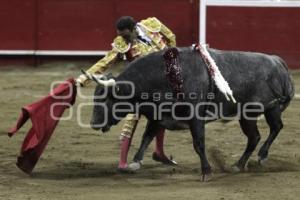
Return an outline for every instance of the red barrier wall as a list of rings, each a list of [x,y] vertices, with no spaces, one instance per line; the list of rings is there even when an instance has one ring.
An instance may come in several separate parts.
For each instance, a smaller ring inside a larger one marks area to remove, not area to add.
[[[300,68],[300,8],[278,8],[230,7],[208,7],[207,12],[207,43],[209,43],[211,47],[222,49],[234,50],[255,51],[278,55],[288,62],[290,68]]]
[[[55,0],[57,1],[49,0],[40,0],[38,6],[38,50],[106,50],[110,48],[109,45],[115,35],[114,27],[115,11],[114,1],[104,0],[97,1],[93,0]]]
[[[111,42],[116,35],[115,26],[116,19],[123,15],[130,15],[139,20],[153,15],[158,18],[175,32],[179,46],[188,46],[198,41],[199,7],[199,0],[154,0],[150,1],[138,0],[30,0],[23,1],[18,0],[0,0],[0,50],[98,50],[109,50]],[[285,59],[291,68],[300,68],[300,8],[277,8],[207,7],[207,41],[211,47],[222,49],[256,51],[279,55]],[[0,55],[0,65],[5,60]],[[13,62],[14,57],[9,60]]]
[[[36,4],[35,0],[28,0],[24,1],[16,0],[10,0],[8,1],[4,0],[0,0],[0,50],[5,49],[5,50],[26,49],[35,49],[36,35],[36,19],[35,8]]]
[[[182,46],[189,45],[198,40],[198,1],[194,0],[152,0],[151,2],[138,0],[128,0],[124,1],[120,0],[29,0],[25,1],[15,0],[0,0],[0,24],[1,30],[0,35],[1,41],[6,41],[0,43],[0,50],[103,50],[107,50],[111,48],[110,44],[116,35],[115,23],[118,18],[123,15],[130,15],[139,20],[144,19],[150,16],[155,16],[174,31],[178,37],[178,44]]]

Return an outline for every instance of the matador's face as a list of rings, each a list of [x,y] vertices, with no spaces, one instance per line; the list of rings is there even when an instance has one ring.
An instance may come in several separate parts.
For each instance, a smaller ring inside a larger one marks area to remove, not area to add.
[[[132,31],[128,29],[125,29],[121,31],[119,30],[117,30],[118,35],[122,37],[128,42],[131,43],[129,42],[133,42],[133,41],[136,37],[136,35],[135,30],[132,30]]]

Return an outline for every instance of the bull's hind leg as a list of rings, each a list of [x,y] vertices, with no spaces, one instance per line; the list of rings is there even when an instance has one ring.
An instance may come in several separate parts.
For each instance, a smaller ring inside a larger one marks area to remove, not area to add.
[[[193,145],[194,149],[199,156],[200,157],[202,174],[202,181],[208,181],[211,177],[211,167],[207,159],[206,153],[205,150],[205,122],[199,120],[193,119],[190,124],[190,128],[193,139]]]
[[[243,117],[240,121],[240,125],[244,134],[246,135],[248,139],[246,148],[243,154],[239,160],[234,166],[234,170],[237,171],[243,171],[248,160],[251,155],[255,149],[260,139],[260,134],[257,127],[257,120],[248,120],[244,118]]]
[[[281,112],[280,107],[279,105],[271,109],[266,110],[265,113],[265,117],[268,124],[270,128],[270,133],[267,139],[262,146],[259,151],[258,156],[258,160],[260,163],[266,160],[267,158],[269,149],[271,145],[277,136],[280,131],[283,127],[283,124],[281,118]]]

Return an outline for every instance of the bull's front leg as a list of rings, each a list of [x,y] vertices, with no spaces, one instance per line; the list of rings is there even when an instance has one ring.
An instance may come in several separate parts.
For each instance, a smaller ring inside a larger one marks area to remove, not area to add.
[[[149,120],[147,124],[145,132],[144,132],[140,146],[137,152],[134,157],[133,161],[136,162],[140,162],[143,160],[144,154],[145,151],[153,139],[159,132],[160,129],[161,131],[161,128],[157,122],[155,121],[151,121]]]
[[[202,181],[209,181],[211,178],[211,167],[207,159],[206,153],[205,150],[205,121],[203,120],[192,119],[190,123],[190,128],[193,139],[193,146],[198,155],[199,155],[201,163],[202,177]]]

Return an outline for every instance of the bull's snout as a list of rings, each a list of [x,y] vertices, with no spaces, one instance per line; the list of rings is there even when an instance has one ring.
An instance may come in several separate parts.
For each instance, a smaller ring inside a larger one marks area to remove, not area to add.
[[[92,120],[90,123],[91,128],[95,130],[100,130],[100,128],[103,133],[110,131],[108,130],[110,130],[110,126],[108,125],[106,125],[104,126],[96,123]]]
[[[97,130],[99,130],[103,127],[99,126],[99,124],[98,124],[92,120],[91,119],[90,125],[92,129]]]

